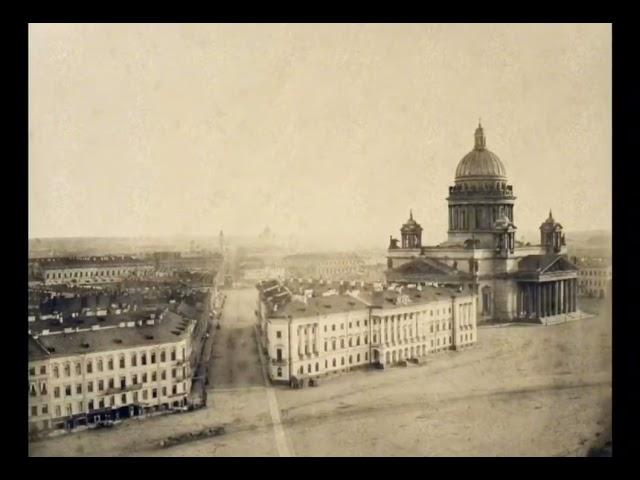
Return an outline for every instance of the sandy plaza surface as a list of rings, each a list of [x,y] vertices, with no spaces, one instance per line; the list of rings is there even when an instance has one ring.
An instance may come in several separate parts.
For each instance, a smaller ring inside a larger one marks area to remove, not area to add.
[[[253,328],[256,291],[252,289],[229,290],[220,329],[216,331],[209,375],[209,405],[200,411],[127,421],[111,429],[84,431],[33,442],[29,446],[30,456],[459,456],[581,456],[611,439],[611,329],[610,304],[605,301],[584,300],[580,308],[595,315],[590,318],[552,326],[522,326],[480,327],[478,343],[467,351],[432,354],[424,365],[352,372],[324,381],[319,387],[296,390],[278,386],[266,386]],[[225,435],[165,448],[159,446],[160,441],[169,436],[224,424]]]

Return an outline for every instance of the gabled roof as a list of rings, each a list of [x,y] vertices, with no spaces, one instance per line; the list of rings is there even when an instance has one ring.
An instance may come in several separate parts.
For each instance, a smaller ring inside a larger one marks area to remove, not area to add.
[[[388,270],[386,274],[388,281],[406,281],[410,282],[431,281],[442,282],[456,280],[464,280],[471,277],[467,274],[452,268],[440,261],[433,258],[421,257],[423,258],[417,258],[396,268]]]

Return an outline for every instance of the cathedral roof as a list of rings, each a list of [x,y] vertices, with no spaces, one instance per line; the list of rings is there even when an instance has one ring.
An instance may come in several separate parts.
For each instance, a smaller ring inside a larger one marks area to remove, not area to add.
[[[401,227],[401,231],[404,233],[418,232],[422,231],[422,227],[414,220],[412,215],[412,211],[410,211],[410,217],[408,221]]]
[[[506,180],[506,169],[498,156],[486,148],[486,140],[482,126],[479,125],[475,133],[475,148],[461,159],[457,166],[455,180],[474,179],[491,179]]]
[[[459,271],[436,259],[432,258],[421,257],[410,261],[386,272],[387,281],[402,281],[411,282],[434,281],[446,282],[451,281],[459,281],[467,279],[468,275],[463,272]]]

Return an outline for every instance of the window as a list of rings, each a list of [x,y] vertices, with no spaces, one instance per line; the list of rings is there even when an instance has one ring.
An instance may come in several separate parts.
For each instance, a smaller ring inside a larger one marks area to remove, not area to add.
[[[82,395],[82,384],[77,384],[76,387],[76,394],[80,395],[81,393]]]
[[[91,360],[89,360],[86,365],[86,371],[89,375],[90,374],[93,372],[93,364]]]
[[[125,378],[124,376],[120,378],[120,388],[122,389],[126,388],[126,376]]]
[[[133,385],[137,385],[138,383],[138,376],[135,374],[133,374],[132,377],[132,383]]]
[[[161,373],[161,380],[166,380],[166,370],[162,370]]]
[[[84,405],[83,401],[79,401],[78,404],[78,411],[81,412],[84,410]]]
[[[336,348],[336,340],[332,340],[332,350],[335,350]]]
[[[42,406],[42,414],[44,415],[48,414],[48,404],[47,406],[46,404]]]
[[[325,341],[324,344],[324,351],[327,352],[328,348],[328,342]]]
[[[311,373],[312,369],[312,368],[311,364],[308,364],[307,367],[307,372],[310,373]]]
[[[151,364],[155,364],[156,362],[156,354],[155,352],[151,352],[150,357],[150,362]]]
[[[349,347],[352,347],[352,338],[349,338],[348,343]]]
[[[279,329],[277,332],[276,330],[276,338],[282,338],[282,333]]]
[[[64,369],[66,378],[67,376],[68,378],[71,374],[71,368],[70,364],[66,363]]]
[[[120,369],[124,369],[125,367],[125,359],[124,355],[121,355],[119,359],[119,365]]]
[[[324,328],[324,332],[327,332],[327,327],[325,324]]]
[[[103,370],[103,361],[102,359],[98,359],[97,364],[98,372],[102,372]]]
[[[108,370],[112,371],[114,368],[114,362],[112,357],[111,356],[108,360]]]
[[[176,377],[176,370],[174,367],[172,370],[172,376],[171,374],[172,379],[175,379]]]
[[[54,378],[59,378],[59,368],[56,364],[53,368]]]
[[[133,367],[137,366],[137,354],[134,352],[132,352],[130,358],[130,363]]]
[[[113,389],[115,384],[113,377],[112,379],[111,377],[108,381],[108,385],[109,389]]]
[[[352,328],[352,322],[349,322],[349,328]]]
[[[333,324],[332,327],[332,331],[335,331],[336,327],[335,329],[335,324]]]
[[[336,360],[334,357],[332,361],[332,366],[335,367],[336,367]]]
[[[365,360],[368,360],[368,352],[365,352]]]
[[[345,359],[343,356],[341,359],[341,365],[344,365],[345,361]]]
[[[66,414],[67,416],[71,416],[72,414],[72,406],[71,404],[67,404],[66,407]]]
[[[146,365],[147,363],[147,359],[146,354],[144,351],[141,355],[141,365]]]
[[[156,382],[157,380],[157,372],[155,371],[154,370],[151,374],[151,380],[152,382]]]
[[[99,380],[98,383],[98,391],[103,391],[104,389],[104,382],[103,380]]]
[[[318,372],[319,370],[319,363],[316,363],[315,366],[315,371]]]
[[[146,371],[145,373],[143,373],[142,377],[142,381],[143,383],[147,383],[148,379]]]
[[[137,392],[133,392],[133,402],[136,403],[138,402],[138,392],[136,391]]]
[[[343,322],[340,326],[340,329],[343,330],[344,328],[344,324]]]
[[[60,417],[61,415],[61,407],[62,406],[58,405],[55,408],[55,413],[56,417]]]
[[[367,326],[368,322],[365,318],[364,322],[364,326]]]
[[[91,381],[87,383],[87,392],[89,393],[93,393],[93,381],[92,383]]]
[[[176,351],[174,348],[171,352],[171,361],[175,361],[176,359]]]
[[[71,385],[66,385],[65,388],[65,396],[71,396],[72,394],[72,390]]]
[[[157,398],[158,394],[157,388],[153,388],[152,391],[152,398]]]
[[[160,354],[160,361],[162,362],[166,362],[166,353],[163,349]]]
[[[99,408],[101,409],[105,408],[105,399],[100,399],[99,402]]]
[[[127,402],[127,397],[126,393],[123,393],[121,396],[121,400],[122,404],[126,404]]]
[[[37,391],[36,386],[34,383],[31,383],[29,388],[30,394],[31,396],[35,396],[37,395]]]
[[[277,377],[281,377],[282,375],[282,368],[280,367],[278,367],[277,372]]]
[[[349,359],[349,364],[352,364],[352,357],[350,354]]]
[[[142,395],[143,400],[147,400],[148,398],[148,392],[147,390],[143,390]]]
[[[359,362],[360,362],[360,354],[357,354],[356,361]]]

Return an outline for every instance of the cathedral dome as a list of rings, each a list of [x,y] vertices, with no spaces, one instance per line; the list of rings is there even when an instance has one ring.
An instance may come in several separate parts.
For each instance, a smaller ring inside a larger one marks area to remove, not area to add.
[[[503,164],[496,154],[486,149],[486,141],[483,130],[480,124],[475,133],[475,145],[474,149],[462,158],[457,167],[455,178],[456,181],[472,180],[483,180],[487,179],[496,180],[506,180],[506,171]]]

